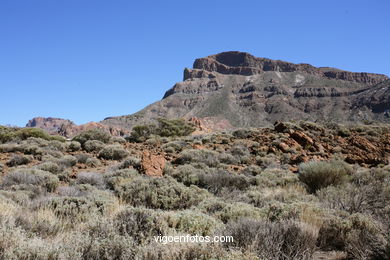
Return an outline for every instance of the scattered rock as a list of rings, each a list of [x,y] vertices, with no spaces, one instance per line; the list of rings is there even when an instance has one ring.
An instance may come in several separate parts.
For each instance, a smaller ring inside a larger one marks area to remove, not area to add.
[[[149,176],[162,176],[165,165],[166,160],[165,160],[164,156],[160,155],[156,155],[147,150],[145,150],[142,155],[141,166],[143,173]]]

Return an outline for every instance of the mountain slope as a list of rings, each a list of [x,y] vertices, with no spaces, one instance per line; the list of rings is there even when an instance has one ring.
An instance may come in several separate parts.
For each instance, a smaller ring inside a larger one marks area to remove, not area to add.
[[[227,128],[234,127],[257,127],[271,124],[277,120],[298,120],[302,119],[324,121],[353,122],[366,120],[383,121],[389,121],[386,111],[389,107],[389,81],[387,76],[379,74],[367,73],[355,73],[332,68],[317,68],[308,64],[298,64],[255,57],[247,53],[239,52],[226,52],[195,60],[193,69],[184,69],[184,81],[178,83],[165,93],[163,99],[150,105],[138,112],[131,115],[107,118],[100,123],[125,128],[131,128],[135,125],[150,122],[159,117],[183,117],[187,118],[196,117],[206,121],[211,125],[216,125]]]

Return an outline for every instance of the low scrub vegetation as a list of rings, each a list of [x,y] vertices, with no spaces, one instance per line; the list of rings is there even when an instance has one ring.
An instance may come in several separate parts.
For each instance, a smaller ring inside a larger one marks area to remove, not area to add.
[[[388,154],[390,130],[384,126],[340,126],[336,124],[322,125],[310,122],[294,122],[278,126],[274,129],[242,129],[188,136],[195,129],[185,121],[160,119],[155,124],[135,127],[129,137],[114,137],[102,130],[94,129],[83,132],[70,140],[54,137],[40,130],[0,127],[0,259],[230,259],[277,260],[329,258],[338,254],[340,259],[390,259],[390,164],[384,159]],[[162,243],[154,240],[155,236],[188,235],[195,236],[231,236],[234,240],[224,243]]]

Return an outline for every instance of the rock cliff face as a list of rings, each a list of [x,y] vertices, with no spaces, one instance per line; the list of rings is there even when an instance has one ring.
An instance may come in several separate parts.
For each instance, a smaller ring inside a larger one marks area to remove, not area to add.
[[[80,125],[76,125],[76,124],[69,120],[57,118],[53,118],[49,117],[47,118],[41,117],[37,117],[30,120],[26,125],[26,127],[35,127],[40,128],[46,130],[49,134],[59,135],[70,138],[73,137],[83,131],[96,128],[102,129],[110,133],[110,134],[120,136],[128,134],[128,131],[126,130],[101,124],[101,123],[92,122]]]
[[[196,118],[209,128],[222,128],[271,126],[276,120],[303,120],[344,122],[377,121],[389,122],[390,80],[386,75],[367,73],[355,73],[327,67],[318,68],[308,64],[295,64],[287,62],[262,58],[257,58],[247,53],[239,52],[226,52],[194,60],[193,69],[184,69],[184,80],[176,84],[166,92],[162,100],[148,106],[144,109],[132,115],[107,118],[100,123],[107,125],[129,129],[138,124],[148,123],[159,117],[175,118],[173,117]]]

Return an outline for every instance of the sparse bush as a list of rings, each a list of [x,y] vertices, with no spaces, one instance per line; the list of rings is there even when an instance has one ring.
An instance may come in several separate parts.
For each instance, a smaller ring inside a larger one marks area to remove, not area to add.
[[[177,182],[171,177],[158,178],[138,177],[127,182],[123,182],[116,187],[116,191],[119,197],[129,204],[136,207],[141,206],[158,209],[171,210],[188,208],[197,204],[207,197],[207,192],[198,188],[195,186],[187,187],[182,184]]]
[[[105,185],[104,180],[101,174],[92,172],[81,172],[77,175],[77,179],[76,180],[78,184],[89,184],[96,187],[101,188],[103,188]]]
[[[78,163],[82,163],[85,164],[90,157],[91,159],[91,155],[84,153],[79,153],[81,154],[76,154],[75,156],[77,160]]]
[[[186,136],[192,133],[195,129],[192,124],[183,119],[176,119],[168,120],[170,119],[159,118],[158,121],[158,127],[156,130],[156,134],[163,137],[180,136]]]
[[[133,127],[129,140],[137,142],[143,142],[150,138],[149,137],[153,135],[157,135],[163,137],[185,136],[191,134],[195,129],[191,124],[183,119],[176,119],[168,120],[170,119],[159,118],[157,126],[153,124],[147,125],[140,125]]]
[[[154,132],[155,134],[155,126],[153,125],[137,125],[139,126],[134,126],[130,135],[128,138],[129,141],[139,142],[143,142],[147,140]]]
[[[69,155],[66,155],[64,156],[59,159],[58,159],[57,163],[61,166],[66,167],[71,167],[76,165],[77,163],[77,158],[73,156]]]
[[[223,234],[233,236],[235,242],[226,244],[227,246],[236,247],[255,252],[260,259],[283,259],[287,260],[294,259],[310,259],[316,248],[317,231],[314,228],[306,224],[292,221],[278,222],[271,222],[247,219],[241,219],[236,222],[228,223],[227,227]]]
[[[224,223],[228,223],[230,221],[234,221],[238,220],[242,218],[261,219],[265,219],[266,215],[264,211],[251,205],[244,203],[239,202],[229,203],[220,200],[220,199],[213,198],[211,199],[202,201],[198,207],[203,213],[210,215],[220,220]]]
[[[141,166],[141,160],[139,158],[133,157],[128,157],[120,163],[117,167],[117,169],[124,169],[132,167],[136,169],[139,169]]]
[[[62,171],[61,167],[57,164],[53,162],[45,162],[36,166],[36,168],[45,171],[50,172],[56,175],[62,172]]]
[[[24,185],[22,184],[30,185],[34,185],[43,187],[49,192],[55,190],[59,183],[59,179],[54,175],[49,172],[44,171],[36,169],[19,169],[10,173],[3,178],[2,185],[7,187],[15,185]]]
[[[76,141],[72,141],[68,143],[68,148],[67,146],[68,151],[73,152],[75,152],[81,150],[81,144],[78,142]]]
[[[192,210],[183,210],[185,211],[174,212],[170,212],[164,215],[169,227],[176,229],[179,232],[190,234],[195,234],[205,236],[214,234],[215,231],[222,226],[222,222],[218,221],[214,218],[202,213]]]
[[[25,140],[31,137],[44,139],[45,140],[55,140],[63,142],[66,140],[63,137],[59,136],[53,136],[48,134],[48,133],[41,129],[37,128],[10,128],[1,126],[0,133],[0,141],[3,143],[8,142],[14,140]]]
[[[118,145],[107,145],[99,152],[98,157],[101,158],[109,160],[121,160],[128,156],[128,152],[120,146]]]
[[[104,148],[105,144],[103,142],[96,140],[89,140],[85,142],[83,147],[85,151],[90,152],[98,152]]]
[[[306,184],[308,188],[308,191],[313,193],[322,188],[326,187],[330,185],[338,185],[344,182],[347,176],[352,173],[352,168],[344,162],[340,161],[332,161],[328,162],[322,161],[311,161],[306,163],[302,163],[299,167],[299,180]]]
[[[93,158],[88,158],[85,163],[88,167],[97,167],[101,166],[101,164],[100,160],[97,159],[97,158],[91,157]]]
[[[120,235],[125,235],[133,237],[134,241],[138,244],[143,244],[146,242],[150,242],[153,236],[160,235],[164,234],[168,228],[167,224],[162,217],[157,214],[156,211],[150,209],[129,207],[117,213],[114,219],[114,225],[118,231]]]
[[[109,143],[115,143],[122,144],[126,143],[126,139],[120,136],[112,136],[109,141]]]
[[[198,175],[199,180],[198,185],[199,187],[204,188],[215,194],[221,193],[224,189],[228,189],[229,191],[236,190],[240,190],[242,191],[248,188],[251,184],[251,179],[245,176],[232,173],[223,170],[219,170],[212,174],[202,174]]]
[[[326,250],[337,250],[346,251],[350,259],[388,259],[386,255],[386,242],[383,229],[371,217],[357,213],[346,217],[342,217],[336,216],[326,219],[319,232],[319,235],[317,243],[320,248]]]
[[[210,167],[214,167],[218,166],[219,162],[219,154],[213,151],[207,150],[188,149],[181,152],[175,163],[180,164],[201,163],[203,163]]]
[[[106,191],[102,191],[88,188],[88,189],[84,191],[81,188],[80,192],[82,192],[83,196],[62,196],[49,198],[41,203],[41,207],[47,207],[53,210],[57,216],[73,220],[77,220],[84,221],[94,214],[102,214],[107,212],[117,205],[117,201],[114,196],[110,193]]]
[[[15,154],[7,163],[6,162],[7,166],[12,167],[20,165],[24,165],[30,163],[33,159],[33,157],[31,156],[21,155]]]
[[[250,154],[249,150],[246,146],[240,145],[235,145],[228,151],[241,163],[248,163],[250,160]]]
[[[89,140],[95,140],[100,141],[104,143],[108,143],[111,137],[111,135],[103,130],[102,129],[94,128],[96,129],[92,129],[85,131],[74,137],[72,141],[76,141],[80,143],[83,148],[84,146],[84,144]]]

